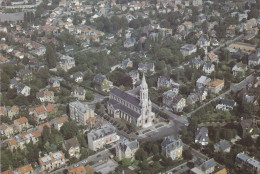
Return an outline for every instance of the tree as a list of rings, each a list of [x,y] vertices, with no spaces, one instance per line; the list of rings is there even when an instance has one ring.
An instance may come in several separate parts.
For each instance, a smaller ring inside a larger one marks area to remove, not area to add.
[[[148,156],[146,150],[145,152],[143,148],[139,148],[135,154],[135,159],[137,160],[141,160],[142,161],[146,160],[147,156]]]
[[[169,156],[168,158],[164,157],[162,158],[163,164],[166,168],[167,167],[173,165],[173,161]]]
[[[152,153],[155,155],[159,153],[159,148],[157,144],[153,144],[152,147]]]
[[[124,167],[127,167],[131,165],[131,158],[124,158],[121,163],[122,163],[123,168]]]
[[[259,15],[259,12],[257,8],[255,8],[251,9],[251,10],[248,14],[248,19],[256,18],[257,19]]]
[[[140,168],[143,170],[148,170],[149,169],[149,165],[147,161],[144,161],[140,163]]]
[[[191,151],[191,149],[188,149],[183,151],[183,156],[185,160],[192,160],[192,156],[193,158]]]
[[[109,73],[109,78],[113,83],[114,85],[119,86],[123,85],[123,86],[131,88],[132,86],[132,78],[126,75],[123,70],[119,69],[114,70],[110,75]]]
[[[149,154],[152,153],[152,149],[153,143],[149,141],[147,141],[146,143],[145,141],[143,148],[144,146],[144,150]]]
[[[137,129],[135,121],[132,121],[131,124],[130,130],[133,132],[135,132]]]
[[[92,101],[94,98],[93,92],[89,90],[87,90],[85,95],[86,99],[87,100]]]
[[[153,164],[153,166],[155,170],[156,173],[160,173],[160,171],[161,171],[163,167],[161,165],[159,161],[155,161]]]
[[[57,59],[56,61],[57,56],[55,46],[52,44],[48,44],[46,48],[46,51],[45,55],[47,63],[49,68],[55,68],[56,66]]]
[[[256,141],[256,147],[260,147],[260,137],[259,135]]]
[[[45,125],[43,128],[42,135],[42,144],[46,145],[44,144],[49,140],[50,136],[50,128],[49,127]]]
[[[70,121],[72,122],[66,122],[62,125],[61,130],[61,132],[65,138],[65,139],[69,139],[75,137],[73,136],[77,135],[78,131],[78,129],[77,125],[75,121]]]
[[[253,145],[254,145],[254,141],[250,135],[247,135],[246,137],[240,140],[241,144],[244,146],[249,147]]]

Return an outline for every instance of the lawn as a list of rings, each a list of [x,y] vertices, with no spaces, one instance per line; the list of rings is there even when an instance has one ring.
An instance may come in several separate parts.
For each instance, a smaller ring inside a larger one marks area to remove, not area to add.
[[[146,130],[142,133],[145,134],[151,131],[150,129]]]
[[[162,124],[158,124],[160,125],[155,126],[155,128],[159,128],[165,125]]]

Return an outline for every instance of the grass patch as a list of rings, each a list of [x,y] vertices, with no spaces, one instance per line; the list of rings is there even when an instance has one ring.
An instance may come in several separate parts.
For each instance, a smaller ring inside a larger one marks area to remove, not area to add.
[[[159,128],[163,126],[164,125],[160,124],[156,126],[155,127],[155,128]]]
[[[144,134],[152,131],[149,129],[147,130],[146,130],[142,133]]]

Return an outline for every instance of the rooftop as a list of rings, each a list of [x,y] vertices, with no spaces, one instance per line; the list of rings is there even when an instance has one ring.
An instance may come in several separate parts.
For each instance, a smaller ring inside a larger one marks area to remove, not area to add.
[[[88,132],[88,136],[91,136],[93,139],[94,140],[98,139],[111,134],[116,133],[116,128],[109,124],[104,124],[100,129],[94,130],[92,130],[89,134]]]

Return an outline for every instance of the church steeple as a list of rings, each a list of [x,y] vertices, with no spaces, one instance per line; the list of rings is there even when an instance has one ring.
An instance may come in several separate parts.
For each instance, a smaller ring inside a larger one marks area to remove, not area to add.
[[[146,82],[145,76],[143,73],[143,76],[140,87],[140,104],[143,108],[144,107],[148,105],[148,86]]]
[[[145,76],[144,73],[142,79],[141,84],[141,88],[148,88],[148,86],[146,82]]]

